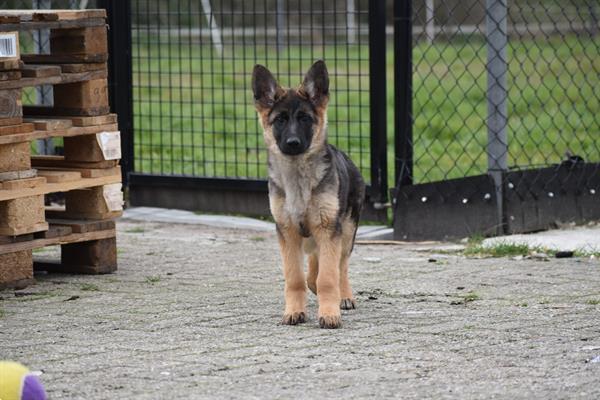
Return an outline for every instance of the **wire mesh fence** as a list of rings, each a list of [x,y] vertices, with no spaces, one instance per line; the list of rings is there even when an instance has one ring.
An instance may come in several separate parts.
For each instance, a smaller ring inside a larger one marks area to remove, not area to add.
[[[511,170],[555,165],[576,156],[588,161],[600,161],[600,90],[600,40],[598,20],[600,5],[596,0],[520,0],[508,1],[505,28],[486,11],[486,1],[425,0],[414,2],[413,95],[414,141],[414,183],[422,183],[482,174],[488,171],[488,123],[490,91],[489,61],[502,56],[489,46],[489,36],[499,32],[506,37],[505,58],[505,96],[506,110],[501,110],[506,132],[507,166]]]
[[[305,72],[316,59],[324,59],[330,68],[331,92],[329,115],[329,140],[348,152],[367,177],[369,169],[369,60],[367,18],[367,1],[267,0],[238,1],[232,0],[195,2],[190,0],[162,1],[133,0],[132,5],[132,34],[135,168],[136,172],[152,174],[239,178],[266,178],[266,154],[251,95],[251,70],[256,63],[263,64],[273,72],[283,86],[296,86],[301,82]]]
[[[544,229],[566,222],[581,222],[600,217],[600,209],[597,195],[600,184],[600,80],[600,42],[598,18],[600,3],[590,0],[469,0],[418,0],[407,12],[412,23],[412,104],[409,139],[401,143],[404,157],[411,156],[408,179],[400,180],[405,186],[397,189],[395,235],[399,238],[437,238],[521,232]],[[426,218],[433,224],[421,224]]]
[[[422,0],[381,2],[387,6],[387,41],[382,39],[384,68],[374,73],[370,13],[373,0],[201,0],[130,0],[132,29],[134,173],[147,175],[227,178],[233,187],[240,178],[265,178],[266,160],[261,131],[253,109],[250,87],[251,72],[255,63],[265,64],[285,86],[296,86],[314,60],[323,58],[329,66],[331,78],[329,140],[350,155],[366,177],[373,177],[374,165],[373,148],[382,144],[385,157],[385,139],[378,144],[373,136],[374,108],[384,108],[389,119],[404,112],[407,123],[389,130],[387,157],[396,156],[396,165],[407,169],[409,176],[402,184],[423,184],[492,176],[496,187],[489,188],[487,179],[473,179],[469,185],[436,189],[441,204],[451,198],[466,206],[477,197],[497,205],[498,227],[512,218],[502,204],[516,192],[518,201],[536,203],[541,195],[554,199],[569,191],[595,194],[600,161],[600,2],[593,0]],[[373,80],[391,78],[402,65],[407,72],[394,82],[394,90],[375,91]],[[406,36],[406,53],[394,54],[400,47],[391,44],[399,22],[409,27]],[[405,152],[392,149],[394,135],[407,137]],[[392,11],[408,5],[406,18],[392,18]],[[0,5],[26,7],[27,1],[0,1]],[[84,2],[56,1],[51,6],[70,7]],[[407,97],[400,103],[396,92],[408,87]]]

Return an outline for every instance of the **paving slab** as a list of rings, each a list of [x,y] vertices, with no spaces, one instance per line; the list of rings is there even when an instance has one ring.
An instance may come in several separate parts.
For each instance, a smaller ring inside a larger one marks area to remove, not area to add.
[[[223,215],[217,215],[199,214],[191,211],[150,207],[135,207],[124,210],[123,218],[129,220],[151,222],[180,223],[184,224],[203,225],[224,228],[242,229],[262,231],[274,231],[275,227],[274,223],[246,217]]]
[[[600,253],[600,224],[591,224],[587,226],[571,226],[560,229],[551,230],[528,234],[521,234],[489,238],[484,240],[483,246],[492,247],[496,245],[506,243],[527,245],[531,247],[540,247],[558,251],[580,251],[586,253]]]
[[[338,330],[318,329],[316,297],[309,295],[309,322],[299,326],[279,326],[283,305],[283,281],[275,233],[267,231],[228,229],[210,226],[126,220],[118,224],[119,269],[115,274],[99,276],[37,275],[37,284],[22,291],[0,291],[0,358],[17,360],[40,372],[51,399],[286,399],[290,398],[517,399],[600,399],[600,261],[588,258],[556,259],[549,261],[497,259],[468,259],[452,252],[434,257],[432,252],[407,245],[356,245],[349,271],[359,309],[343,312],[343,327]],[[36,252],[36,257],[50,258],[59,256],[57,248]]]
[[[173,209],[168,209],[152,207],[132,207],[124,211],[123,218],[127,220],[151,222],[179,223],[211,226],[223,228],[243,229],[272,232],[276,231],[274,223],[253,218],[236,216],[201,214],[189,211]],[[391,240],[393,237],[393,229],[383,225],[367,225],[359,227],[357,234],[357,239],[376,239]]]

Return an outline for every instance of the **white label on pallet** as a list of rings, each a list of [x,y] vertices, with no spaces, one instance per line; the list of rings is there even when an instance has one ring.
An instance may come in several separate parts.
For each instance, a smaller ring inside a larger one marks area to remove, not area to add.
[[[17,43],[18,33],[14,32],[8,33],[0,33],[0,57],[11,58],[18,57],[18,52]]]
[[[120,131],[116,131],[112,132],[101,132],[96,135],[97,141],[102,152],[105,160],[116,160],[121,159],[121,148]]]
[[[103,196],[106,204],[109,211],[119,211],[123,210],[123,202],[122,183],[115,183],[103,186]]]

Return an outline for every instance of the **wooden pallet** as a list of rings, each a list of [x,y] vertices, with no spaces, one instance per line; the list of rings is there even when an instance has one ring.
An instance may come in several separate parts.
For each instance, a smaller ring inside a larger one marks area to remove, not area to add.
[[[32,282],[34,261],[31,250],[46,246],[61,245],[61,259],[57,262],[35,262],[36,267],[52,271],[80,273],[109,273],[116,269],[116,240],[114,219],[122,214],[121,170],[118,165],[120,157],[120,140],[116,115],[109,114],[107,72],[106,64],[108,51],[104,10],[0,10],[0,32],[50,29],[50,54],[21,54],[9,60],[0,60],[0,287],[28,285]],[[52,84],[54,98],[53,107],[22,105],[22,88]],[[63,137],[64,156],[37,156],[30,153],[32,140]],[[64,206],[58,208],[45,206],[45,200],[53,193],[64,193]]]
[[[23,10],[0,10],[0,32],[47,29],[74,29],[90,27],[100,27],[106,25],[106,14],[105,10],[37,10],[25,9]]]
[[[114,272],[117,268],[116,239],[115,221],[107,221],[50,220],[49,229],[28,237],[26,241],[16,238],[0,240],[0,289],[6,287],[21,287],[32,283],[34,266],[38,269],[55,272],[90,274],[102,274]],[[61,245],[61,256],[60,261],[39,261],[35,263],[32,254],[32,250],[55,245]]]

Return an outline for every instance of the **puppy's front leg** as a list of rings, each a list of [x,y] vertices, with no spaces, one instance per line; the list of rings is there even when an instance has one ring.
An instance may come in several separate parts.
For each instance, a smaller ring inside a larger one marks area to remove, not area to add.
[[[282,258],[285,282],[285,309],[282,323],[288,325],[295,325],[306,321],[306,286],[303,267],[302,238],[297,231],[292,228],[281,227],[279,225],[277,230]]]
[[[340,238],[334,236],[328,231],[322,231],[318,239],[320,244],[319,251],[319,270],[317,280],[317,293],[319,304],[319,324],[321,328],[335,329],[341,326],[341,322],[340,303],[341,299],[340,294],[340,273],[339,269],[342,247]]]

